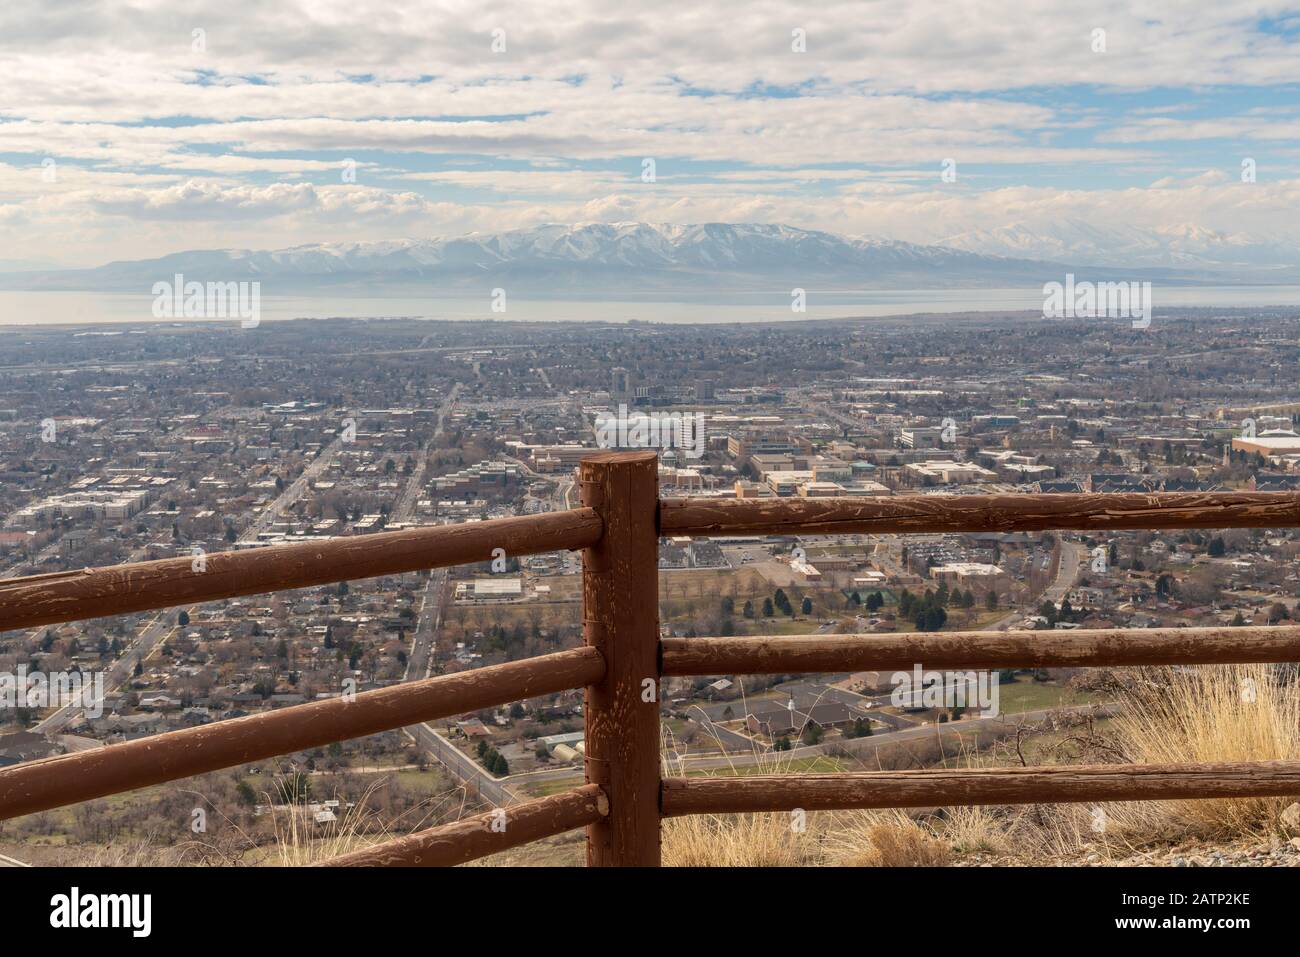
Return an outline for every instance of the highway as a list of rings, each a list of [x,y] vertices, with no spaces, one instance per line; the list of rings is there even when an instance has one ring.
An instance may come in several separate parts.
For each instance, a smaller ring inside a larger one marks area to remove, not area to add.
[[[429,676],[432,670],[437,633],[441,625],[443,613],[443,591],[448,580],[448,573],[444,567],[432,571],[425,587],[412,638],[412,646],[408,658],[404,681],[419,680]]]
[[[444,738],[427,722],[404,728],[405,733],[419,746],[426,750],[453,776],[478,793],[482,799],[496,806],[502,806],[517,800],[513,790],[496,780],[481,766]],[[443,599],[448,577],[447,569],[437,569],[432,572],[424,590],[421,606],[417,615],[404,681],[419,680],[429,676],[434,665],[437,636],[442,622],[444,607]]]
[[[276,499],[262,510],[250,525],[239,537],[238,541],[242,543],[255,542],[259,534],[268,530],[271,524],[288,508],[298,501],[306,490],[310,482],[318,478],[332,463],[344,445],[344,432],[341,430],[339,435],[308,464],[294,481],[288,485]]]
[[[483,800],[496,806],[504,806],[518,799],[513,790],[493,777],[480,765],[443,737],[427,722],[404,728],[405,733],[419,746],[426,750],[453,776],[478,793]],[[437,569],[432,572],[425,588],[413,635],[404,681],[420,680],[430,675],[434,662],[437,636],[442,622],[444,593],[448,577],[446,569]]]
[[[1042,595],[1042,599],[1059,605],[1074,587],[1078,579],[1081,565],[1085,552],[1084,544],[1061,540],[1061,557],[1057,573],[1052,585],[1048,587]]]
[[[434,430],[421,448],[416,465],[391,516],[393,521],[405,522],[410,520],[418,503],[420,493],[423,489],[428,463],[428,455],[434,443],[444,433],[444,419],[454,408],[462,385],[458,381],[453,386],[447,398],[439,409]]]

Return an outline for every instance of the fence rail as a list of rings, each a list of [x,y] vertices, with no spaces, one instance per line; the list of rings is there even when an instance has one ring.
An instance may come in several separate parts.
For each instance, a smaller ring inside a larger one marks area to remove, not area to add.
[[[584,826],[589,865],[659,865],[661,818],[686,814],[779,810],[1300,795],[1300,761],[1171,765],[1122,765],[704,778],[661,777],[658,691],[663,676],[929,668],[1070,667],[1300,661],[1300,626],[1216,628],[659,639],[657,545],[660,536],[808,535],[1204,528],[1262,528],[1300,525],[1300,493],[1218,493],[993,495],[718,502],[658,498],[656,453],[594,453],[578,469],[582,507],[563,512],[240,551],[17,579],[0,583],[0,632],[486,560],[500,547],[510,556],[583,549],[583,646],[567,651],[314,703],[0,769],[0,820],[571,688],[585,688],[585,786],[367,847],[324,863],[341,866],[454,864]]]
[[[936,669],[965,668],[1113,667],[1182,664],[1214,664],[1300,661],[1300,626],[1269,626],[1263,627],[1128,629],[1084,629],[1065,631],[1018,630],[1002,632],[960,632],[924,634],[690,638],[664,638],[661,642],[662,672],[664,676],[692,676],[725,674],[774,674],[907,669],[917,662]]]
[[[581,827],[595,825],[609,814],[609,802],[604,792],[598,785],[590,784],[566,792],[491,811],[460,821],[422,831],[325,861],[322,866],[452,866]]]
[[[663,783],[663,815],[668,816],[714,813],[902,807],[939,807],[961,805],[1054,803],[1300,795],[1300,760],[1192,764],[1142,765],[1136,764],[930,770],[702,778],[667,778]]]
[[[497,547],[507,547],[511,557],[587,546],[602,539],[602,521],[593,509],[581,508],[568,511],[349,537],[322,542],[279,545],[13,579],[0,582],[0,632],[346,581],[488,561]]]
[[[0,820],[265,759],[297,751],[582,686],[601,680],[607,668],[598,650],[584,647],[472,671],[434,677],[390,687],[233,719],[26,763],[0,770]]]
[[[660,533],[667,536],[895,534],[1072,530],[1113,530],[1280,527],[1300,525],[1300,494],[1288,492],[1219,492],[1211,493],[1149,493],[953,495],[946,494],[887,497],[847,497],[823,499],[744,499],[726,500],[666,499],[660,505]]]

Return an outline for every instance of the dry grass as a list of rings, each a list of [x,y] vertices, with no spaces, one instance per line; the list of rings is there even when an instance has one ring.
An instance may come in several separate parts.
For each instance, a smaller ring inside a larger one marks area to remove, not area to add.
[[[161,846],[144,839],[129,842],[104,845],[79,845],[75,859],[68,861],[65,866],[92,867],[174,867],[181,863],[181,856],[175,848]]]
[[[1111,760],[1149,764],[1284,760],[1300,760],[1300,690],[1282,667],[1257,664],[1174,668],[1133,669],[1114,673],[1110,687],[1120,708],[1102,741]],[[1005,832],[1019,858],[1027,863],[1046,858],[1074,858],[1084,852],[1095,852],[1103,858],[1123,858],[1139,850],[1193,839],[1210,843],[1257,839],[1289,833],[1280,815],[1297,797],[1218,799],[1047,805],[1005,810]]]
[[[953,807],[920,819],[898,810],[703,815],[663,821],[663,863],[681,867],[945,866],[975,853],[1022,865],[1079,858],[1084,851],[1115,860],[1140,849],[1198,838],[1215,843],[1295,833],[1280,817],[1297,798],[1238,798],[1226,799],[999,807]],[[1053,748],[1026,751],[1031,761],[1119,760],[1153,764],[1230,761],[1300,760],[1300,690],[1282,666],[1241,665],[1180,669],[1137,669],[1114,673],[1112,690],[1120,710],[1104,731],[1088,739],[1105,747],[1080,755]],[[272,811],[273,843],[235,834],[229,847],[201,838],[168,846],[147,839],[79,850],[77,863],[92,866],[150,866],[260,863],[293,866],[315,863],[407,832],[465,811],[463,793],[439,795],[412,811],[420,820],[383,821],[368,806],[369,791],[338,821],[324,828],[315,824],[291,798]],[[581,840],[572,835],[478,862],[488,867],[581,862]],[[757,752],[753,760],[764,775],[798,773],[788,753]],[[683,775],[683,749],[669,737],[665,744],[665,775]],[[987,766],[994,753],[965,754],[966,763]]]
[[[1113,725],[1120,749],[1130,760],[1140,763],[1300,760],[1300,691],[1294,683],[1281,681],[1278,667],[1260,664],[1171,669],[1145,669],[1134,672],[1125,689],[1122,711]],[[1191,830],[1202,836],[1221,838],[1256,836],[1283,832],[1279,814],[1297,799],[1260,797],[1156,802],[1117,806],[1114,816],[1129,830],[1153,829],[1162,832]]]
[[[662,851],[664,866],[695,867],[765,867],[830,866],[872,867],[945,866],[954,857],[946,841],[900,810],[823,812],[805,815],[800,812],[706,815],[667,819],[663,822]]]
[[[939,834],[955,854],[982,853],[1005,855],[1012,853],[1015,834],[1023,829],[1020,825],[1019,818],[1006,815],[999,815],[994,809],[983,806],[958,806],[944,809],[945,816]]]
[[[361,850],[435,824],[439,816],[439,807],[459,804],[458,813],[452,814],[452,819],[463,816],[465,796],[460,790],[434,796],[394,820],[386,821],[369,806],[370,798],[387,783],[381,779],[369,785],[358,800],[335,821],[323,826],[317,825],[290,789],[287,802],[272,806],[274,842],[263,864],[292,867],[313,865],[356,850]],[[263,795],[270,805],[270,795]]]
[[[951,862],[952,854],[948,845],[901,810],[882,811],[855,811],[835,813],[826,838],[826,862],[844,866],[869,867],[944,866]]]
[[[875,811],[714,814],[665,819],[662,826],[662,859],[665,866],[698,867],[779,867],[831,865],[850,866],[941,866],[952,858],[947,845],[900,810]],[[774,775],[795,773],[789,753],[754,750],[753,759],[760,774]],[[683,774],[683,753],[670,738],[665,743],[665,775]]]
[[[778,813],[705,815],[666,819],[663,823],[662,838],[662,859],[666,866],[695,867],[774,867],[797,866],[819,863],[820,842],[810,826],[802,831],[796,828],[790,814]]]
[[[698,867],[714,866],[733,867],[800,866],[816,862],[817,835],[810,835],[811,819],[784,813],[700,815],[665,819],[662,823],[662,861],[667,866]],[[663,771],[666,777],[685,774],[685,748],[676,741],[664,726]],[[751,754],[758,772],[764,774],[790,773],[790,757],[785,753],[759,750],[756,746]],[[720,739],[716,742],[720,750],[727,754]]]
[[[1077,859],[1084,851],[1112,859],[1126,857],[1138,849],[1192,839],[1223,842],[1287,835],[1293,828],[1282,822],[1281,813],[1298,799],[1287,797],[1048,805],[1003,808],[961,807],[943,809],[941,816],[920,821],[900,811],[823,812],[807,816],[805,830],[797,830],[786,814],[744,814],[675,819],[664,822],[664,862],[676,866],[792,866],[818,864],[857,866],[939,866],[969,854],[985,854],[1008,862],[1039,863],[1047,859]],[[1153,764],[1240,761],[1300,760],[1300,690],[1286,669],[1266,664],[1188,668],[1135,669],[1116,673],[1113,688],[1120,710],[1100,741],[1105,749],[1086,757],[1044,754],[1046,760],[1097,760],[1096,753],[1109,754],[1109,759]],[[791,773],[779,755],[765,754],[758,759],[766,774]],[[967,757],[986,765],[988,754]]]

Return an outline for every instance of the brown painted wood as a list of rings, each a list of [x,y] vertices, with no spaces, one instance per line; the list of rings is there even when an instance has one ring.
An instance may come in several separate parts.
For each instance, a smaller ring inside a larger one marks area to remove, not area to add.
[[[947,632],[919,634],[690,638],[666,638],[661,641],[663,675],[670,676],[805,673],[923,668],[1081,667],[1264,662],[1300,662],[1300,625],[1227,628],[1087,629],[1063,631]]]
[[[420,867],[453,866],[517,846],[563,833],[598,822],[608,814],[609,804],[600,788],[594,785],[585,785],[574,790],[498,809],[457,822],[428,829],[328,860],[316,866],[337,867]]]
[[[599,453],[581,461],[579,475],[582,504],[596,509],[603,518],[604,537],[583,552],[584,637],[587,644],[602,651],[608,666],[603,681],[589,685],[586,692],[585,770],[587,783],[599,785],[610,799],[610,816],[588,827],[587,861],[590,866],[658,866],[660,862],[659,792],[660,768],[657,579],[658,558],[657,505],[657,456],[655,452]]]
[[[663,816],[717,813],[868,808],[1090,802],[1230,797],[1300,795],[1300,760],[1156,765],[1097,765],[948,770],[878,771],[857,773],[674,778],[663,780]]]
[[[205,556],[205,571],[195,571],[192,558],[186,557],[0,581],[0,632],[37,626],[168,607],[488,560],[496,547],[513,556],[586,547],[601,536],[600,518],[592,509],[582,508],[569,511],[339,538],[329,541],[264,547],[240,551],[218,552]]]
[[[660,506],[660,534],[694,536],[967,532],[1280,527],[1300,525],[1300,494],[1287,492],[1220,492],[1212,493],[932,495],[798,499],[714,500],[665,499]]]
[[[340,698],[321,701],[22,764],[0,770],[0,820],[165,782],[422,722],[601,682],[606,664],[597,649],[582,647],[544,656],[358,693],[350,701]]]

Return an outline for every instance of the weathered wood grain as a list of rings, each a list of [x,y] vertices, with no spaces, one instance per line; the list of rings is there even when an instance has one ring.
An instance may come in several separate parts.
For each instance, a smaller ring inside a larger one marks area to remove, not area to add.
[[[322,862],[318,867],[419,867],[452,866],[598,822],[608,813],[609,803],[598,785],[585,785],[574,790],[487,812],[465,820],[425,830]]]
[[[1213,493],[930,495],[804,499],[711,500],[667,499],[660,503],[660,530],[663,535],[720,536],[754,534],[856,534],[1024,531],[1282,527],[1300,525],[1300,494],[1287,492],[1217,492]]]
[[[0,632],[261,593],[489,560],[498,547],[511,557],[557,550],[584,548],[601,537],[601,518],[590,508],[348,537],[322,542],[283,545],[205,555],[198,571],[193,559],[185,557],[0,581]]]
[[[869,808],[1088,802],[1300,795],[1300,760],[1153,765],[1101,765],[862,772],[858,773],[672,778],[662,781],[662,812],[665,816],[743,812]]]
[[[602,681],[606,664],[597,648],[582,647],[535,658],[358,693],[350,700],[337,698],[234,719],[0,769],[0,820],[367,735]]]
[[[1079,667],[1266,662],[1300,662],[1300,625],[1230,628],[1086,629],[1063,631],[949,632],[914,634],[876,634],[757,637],[665,638],[661,642],[663,675],[670,676],[803,673],[909,669],[918,664],[926,668]]]
[[[660,862],[659,794],[660,756],[658,685],[658,534],[656,529],[657,455],[653,452],[613,453],[596,454],[582,461],[579,473],[582,504],[595,508],[603,518],[604,537],[583,552],[584,637],[587,644],[602,651],[608,667],[603,680],[587,686],[585,709],[585,767],[587,783],[600,785],[610,800],[610,815],[588,827],[587,860],[591,866],[658,866]]]

